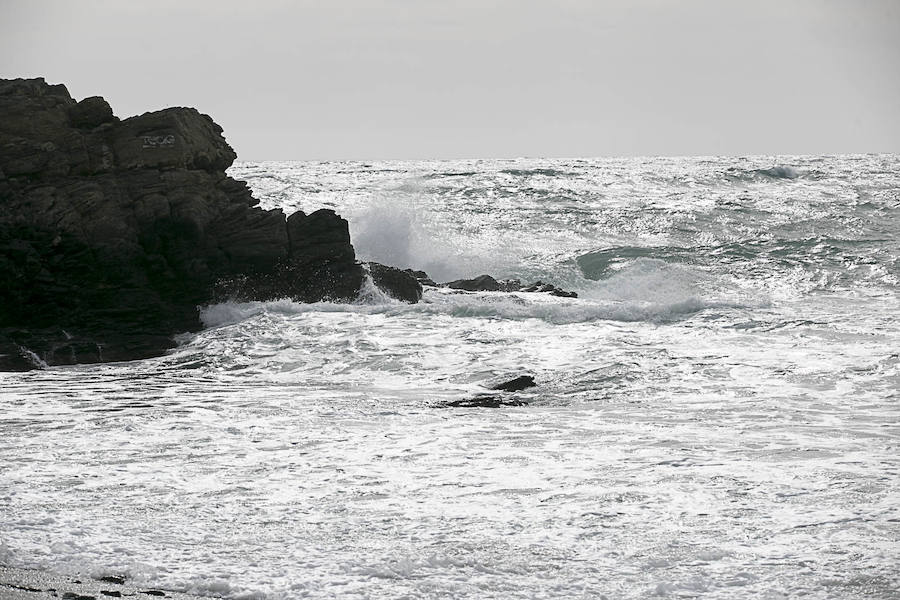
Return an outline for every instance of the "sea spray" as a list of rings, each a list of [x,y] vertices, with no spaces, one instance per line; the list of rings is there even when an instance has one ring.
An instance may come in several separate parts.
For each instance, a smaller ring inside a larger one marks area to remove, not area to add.
[[[483,263],[448,262],[461,276],[527,274],[579,292],[579,298],[429,288],[418,305],[390,302],[374,290],[360,303],[225,303],[202,310],[207,329],[186,336],[170,354],[150,360],[0,374],[0,562],[22,567],[51,567],[66,573],[138,573],[148,588],[191,590],[234,598],[321,598],[474,597],[497,600],[594,596],[634,600],[658,594],[754,598],[792,596],[894,600],[898,587],[897,505],[900,296],[898,290],[900,157],[886,155],[834,157],[544,159],[344,163],[260,163],[231,170],[271,191],[271,205],[309,210],[329,203],[352,220],[378,198],[413,199],[410,228],[423,227],[438,259],[442,248],[488,253]],[[524,372],[536,378],[526,406],[445,408]],[[799,177],[729,177],[775,165],[792,166]]]
[[[418,205],[422,202],[407,198],[396,198],[381,197],[359,212],[348,215],[353,243],[359,258],[399,267],[425,271],[434,281],[447,281],[487,273],[500,273],[503,277],[514,271],[521,255],[521,248],[514,245],[510,239],[500,240],[483,236],[474,231],[464,238],[457,235],[460,224],[445,220],[447,216]]]

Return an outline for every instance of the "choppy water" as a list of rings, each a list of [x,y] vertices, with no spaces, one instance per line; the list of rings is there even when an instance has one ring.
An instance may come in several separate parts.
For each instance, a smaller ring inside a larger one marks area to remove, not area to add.
[[[480,274],[545,280],[579,292],[577,300],[526,294],[428,292],[420,305],[398,304],[371,288],[356,305],[301,305],[289,301],[218,305],[203,311],[208,328],[158,360],[0,375],[0,564],[96,575],[120,573],[155,586],[239,598],[641,598],[657,596],[716,598],[899,598],[900,581],[900,156],[848,156],[343,163],[242,163],[232,175],[248,180],[264,206],[294,210],[333,207],[349,219],[357,253],[363,258],[426,270],[437,281]],[[472,396],[486,385],[524,372],[534,374],[540,386],[521,394],[527,406],[494,409],[443,409],[442,403]]]

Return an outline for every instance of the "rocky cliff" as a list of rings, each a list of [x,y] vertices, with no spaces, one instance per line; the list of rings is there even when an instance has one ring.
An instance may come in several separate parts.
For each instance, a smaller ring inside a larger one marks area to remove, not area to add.
[[[172,335],[200,328],[197,306],[224,299],[263,300],[287,296],[303,302],[355,300],[366,273],[357,261],[345,221],[329,209],[286,216],[279,210],[261,210],[245,184],[224,174],[237,156],[211,118],[191,108],[168,108],[119,121],[106,101],[97,96],[75,102],[63,85],[49,85],[42,79],[0,80],[0,370],[31,368],[42,363],[51,365],[136,359],[157,355],[174,345]],[[378,283],[398,298],[415,302],[421,297],[421,287],[412,276],[392,268],[375,269]]]

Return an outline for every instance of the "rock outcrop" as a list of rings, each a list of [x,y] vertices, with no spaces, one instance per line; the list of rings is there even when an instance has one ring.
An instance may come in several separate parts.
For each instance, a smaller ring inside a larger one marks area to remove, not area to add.
[[[410,270],[401,270],[373,262],[369,262],[364,265],[376,286],[384,290],[388,290],[391,295],[397,299],[412,303],[416,303],[421,299],[423,291],[422,284],[418,281],[414,272]]]
[[[555,296],[571,298],[577,297],[577,293],[564,290],[553,285],[538,281],[524,286],[519,279],[504,279],[498,280],[488,274],[484,274],[471,279],[463,279],[447,282],[439,285],[452,289],[474,292],[483,291],[518,292],[545,292]],[[416,278],[422,283],[422,277]]]
[[[237,156],[211,118],[191,108],[172,108],[119,120],[104,99],[92,96],[76,103],[63,85],[49,85],[42,79],[0,80],[0,370],[33,368],[37,364],[64,364],[135,359],[158,355],[174,345],[172,335],[200,328],[197,306],[224,299],[259,300],[287,297],[306,302],[355,300],[367,273],[356,260],[346,221],[329,209],[285,216],[281,210],[260,210],[247,185],[224,174]],[[379,265],[380,280],[390,294],[412,302],[421,297],[421,287],[412,274]]]
[[[515,393],[533,387],[537,385],[532,375],[522,375],[506,381],[490,386],[489,390],[514,393],[510,396],[503,394],[479,393],[471,397],[447,402],[441,406],[453,408],[497,408],[511,406],[524,406],[529,404]]]
[[[511,392],[520,391],[537,385],[535,382],[534,377],[530,375],[521,375],[510,380],[493,385],[490,389],[495,390]]]

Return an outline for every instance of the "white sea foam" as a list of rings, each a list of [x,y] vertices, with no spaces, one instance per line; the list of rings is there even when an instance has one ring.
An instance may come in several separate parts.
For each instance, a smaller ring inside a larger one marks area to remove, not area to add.
[[[259,301],[245,302],[228,301],[207,306],[200,308],[200,320],[207,327],[217,327],[236,323],[267,312],[279,312],[286,313],[308,311],[313,305],[306,305],[286,298],[278,300],[263,302]]]
[[[444,261],[447,277],[488,274],[539,278],[580,292],[578,298],[429,289],[420,304],[399,303],[368,284],[356,303],[231,302],[203,308],[204,328],[165,357],[131,363],[67,367],[0,375],[0,563],[86,575],[124,574],[137,585],[237,598],[606,598],[691,597],[713,600],[791,597],[894,600],[900,587],[896,487],[900,376],[898,156],[694,159],[606,159],[237,165],[268,204],[309,210],[327,201],[359,228],[372,219],[372,237],[353,238],[361,255]],[[523,404],[496,409],[446,408],[519,374],[533,374],[538,386],[510,396]],[[779,164],[797,169],[796,180],[753,173]],[[410,209],[367,212],[374,200]],[[391,239],[375,236],[379,218]]]
[[[372,278],[368,270],[368,267],[364,267],[365,271],[362,287],[359,292],[358,297],[354,304],[361,305],[401,305],[402,301],[395,299],[383,289],[379,288]]]
[[[375,285],[370,277],[366,277],[358,301],[351,304],[326,302],[306,304],[285,299],[267,302],[228,302],[206,307],[200,312],[204,326],[213,327],[235,323],[263,314],[291,315],[319,313],[352,312],[368,314],[416,315],[499,318],[520,320],[538,319],[557,324],[589,322],[598,320],[664,322],[682,318],[706,309],[751,307],[766,304],[761,295],[738,291],[737,287],[725,293],[709,293],[699,283],[709,283],[709,277],[681,265],[672,265],[658,259],[640,259],[607,279],[591,283],[581,298],[563,298],[544,293],[512,292],[466,292],[444,288],[426,288],[422,302],[409,304],[396,300]]]

